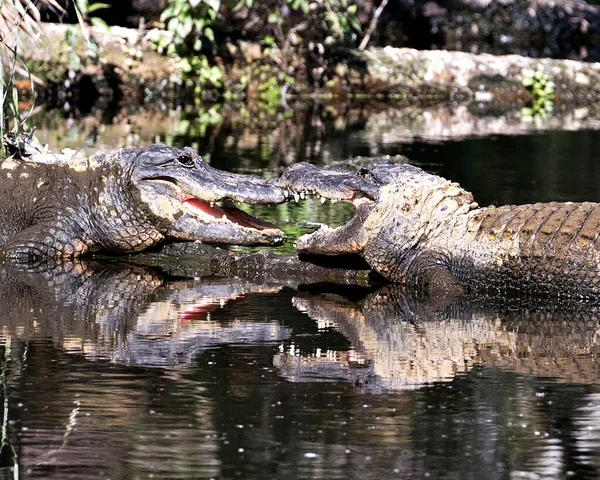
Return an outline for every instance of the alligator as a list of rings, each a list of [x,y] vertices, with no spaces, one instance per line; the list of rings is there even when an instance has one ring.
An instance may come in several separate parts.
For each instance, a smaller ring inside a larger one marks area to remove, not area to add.
[[[355,207],[355,214],[350,221],[338,228],[323,227],[298,239],[296,245],[299,252],[328,255],[355,253],[363,257],[374,270],[391,281],[425,288],[429,291],[443,289],[499,294],[570,297],[595,302],[600,300],[600,205],[595,203],[540,203],[536,204],[480,207],[469,192],[457,184],[409,164],[394,163],[389,159],[381,158],[354,171],[337,168],[322,168],[306,163],[293,164],[281,176],[279,184],[297,197],[310,192],[331,200],[351,202]]]
[[[110,152],[99,152],[88,159],[71,151],[61,155],[34,151],[29,157],[4,159],[0,164],[0,255],[3,259],[34,259],[75,257],[94,252],[129,253],[141,251],[170,240],[200,241],[211,244],[255,245],[279,245],[286,239],[283,232],[270,223],[252,216],[233,206],[234,202],[254,204],[280,203],[286,200],[286,193],[273,182],[257,176],[224,172],[211,167],[191,148],[178,149],[162,145],[154,145],[143,148],[125,148]]]

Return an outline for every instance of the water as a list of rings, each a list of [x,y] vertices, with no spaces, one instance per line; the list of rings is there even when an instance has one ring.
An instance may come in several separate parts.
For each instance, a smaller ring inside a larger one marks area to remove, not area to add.
[[[244,278],[174,278],[156,269],[120,262],[81,262],[75,269],[24,272],[0,271],[0,392],[3,402],[0,478],[186,478],[324,478],[436,478],[465,479],[597,478],[600,470],[599,309],[593,306],[502,298],[428,301],[397,289],[300,287],[296,284],[258,284]],[[57,114],[40,119],[39,135],[55,148],[70,147],[92,151],[101,147],[157,141],[194,146],[218,168],[276,175],[287,164],[304,159],[323,164],[353,155],[404,154],[415,164],[463,184],[481,204],[561,200],[600,200],[597,126],[593,119],[576,125],[563,119],[526,124],[509,119],[478,120],[476,131],[452,121],[454,113],[404,111],[337,116],[320,109],[264,126],[224,114],[212,124],[198,122],[192,113],[124,115],[110,126],[93,116],[67,125]],[[281,207],[272,214],[277,219],[343,222],[350,213],[329,204],[309,203]]]

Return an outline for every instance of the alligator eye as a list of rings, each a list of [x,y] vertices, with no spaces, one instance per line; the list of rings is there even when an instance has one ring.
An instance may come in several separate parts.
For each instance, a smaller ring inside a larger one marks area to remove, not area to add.
[[[375,180],[370,168],[364,166],[359,169],[357,173],[362,177],[367,180],[372,182]]]
[[[183,166],[186,167],[191,167],[195,166],[195,162],[193,158],[191,156],[187,155],[180,155],[177,159],[178,163]]]

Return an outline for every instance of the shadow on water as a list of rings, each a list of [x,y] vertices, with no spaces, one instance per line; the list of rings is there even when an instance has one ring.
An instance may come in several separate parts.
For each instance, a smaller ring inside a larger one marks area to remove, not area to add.
[[[12,478],[15,462],[23,477],[58,478],[233,478],[414,478],[418,477],[481,478],[477,472],[487,471],[486,478],[502,478],[522,472],[544,476],[591,475],[598,467],[600,421],[595,413],[600,402],[597,342],[600,313],[594,306],[542,303],[523,308],[504,299],[415,298],[393,285],[376,290],[362,287],[300,286],[296,289],[251,279],[207,277],[193,279],[170,277],[158,270],[124,262],[68,262],[50,269],[38,264],[26,270],[1,269],[0,280],[2,339],[1,383],[4,406],[0,477]]]

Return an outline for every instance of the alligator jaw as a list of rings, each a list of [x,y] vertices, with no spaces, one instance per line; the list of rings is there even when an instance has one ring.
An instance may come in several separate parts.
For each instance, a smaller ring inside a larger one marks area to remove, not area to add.
[[[166,236],[184,240],[199,241],[206,243],[250,246],[255,245],[279,245],[285,241],[285,234],[269,222],[256,218],[232,206],[219,206],[216,202],[227,201],[251,204],[273,204],[282,203],[288,199],[286,192],[273,181],[254,175],[244,175],[220,171],[205,163],[192,149],[186,148],[179,150],[161,146],[155,146],[140,152],[131,180],[135,185],[141,201],[162,226],[161,232]]]
[[[347,170],[320,168],[308,163],[299,163],[288,168],[279,180],[279,185],[290,192],[290,196],[297,201],[307,195],[314,194],[320,196],[322,203],[328,199],[334,202],[339,201],[350,203],[356,208],[355,216],[345,225],[335,228],[323,226],[315,232],[301,236],[296,243],[296,248],[303,253],[332,255],[352,253],[360,253],[364,247],[367,239],[364,224],[375,205],[379,194],[379,186],[363,177],[358,173]]]
[[[212,201],[208,202],[191,196],[185,196],[181,201],[186,213],[176,218],[173,224],[173,230],[180,229],[179,237],[185,239],[189,232],[197,231],[194,237],[186,238],[191,240],[199,240],[206,243],[240,245],[244,246],[263,245],[277,246],[283,244],[286,239],[285,234],[274,225],[269,222],[253,216],[233,206],[221,206]],[[199,222],[202,226],[199,232],[196,226]]]
[[[264,245],[276,246],[284,243],[286,239],[285,234],[274,225],[264,220],[255,217],[233,206],[224,206],[217,204],[217,200],[232,203],[230,198],[216,198],[210,194],[209,199],[202,198],[186,192],[177,184],[162,179],[147,181],[138,186],[142,200],[154,215],[162,219],[168,236],[183,240],[198,241],[205,243],[223,245],[238,245],[245,246]],[[258,198],[253,198],[254,203]]]
[[[283,174],[278,183],[281,188],[288,190],[295,199],[304,198],[306,194],[316,194],[322,198],[334,201],[343,201],[351,203],[356,207],[363,203],[377,201],[379,194],[379,185],[363,177],[359,173],[347,170],[331,168],[322,168],[303,162],[290,166]]]
[[[349,222],[342,226],[335,228],[331,228],[327,226],[323,226],[315,232],[303,235],[297,240],[295,246],[299,252],[312,254],[327,255],[357,254],[361,253],[365,246],[368,239],[368,229],[364,228],[366,221],[375,205],[372,204],[363,204],[358,207],[354,216]]]

